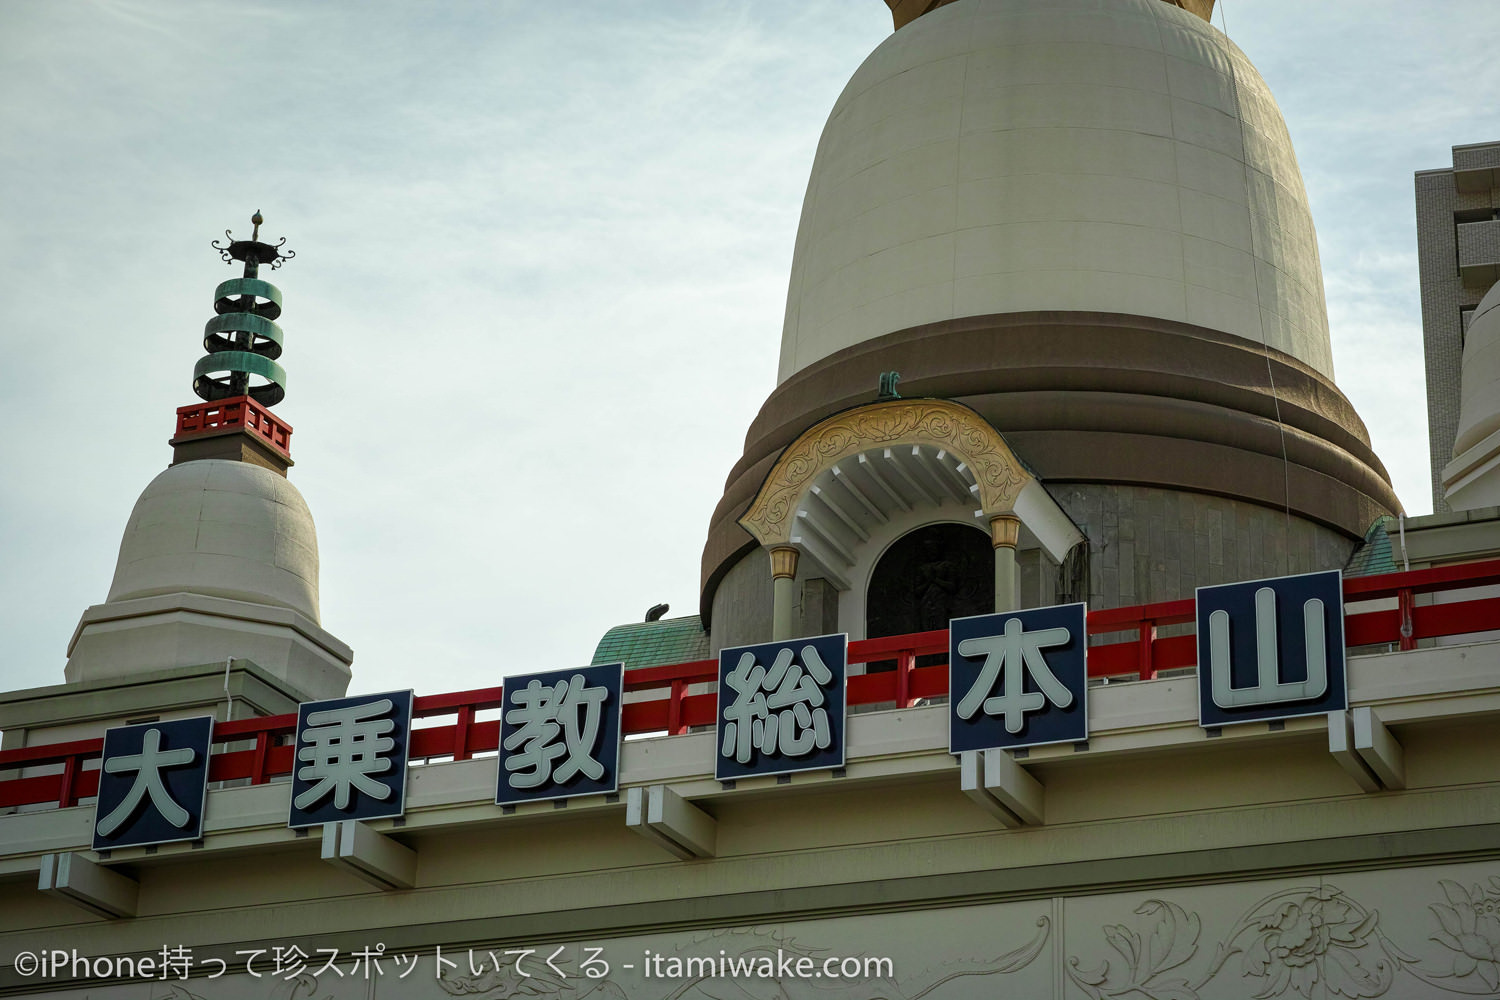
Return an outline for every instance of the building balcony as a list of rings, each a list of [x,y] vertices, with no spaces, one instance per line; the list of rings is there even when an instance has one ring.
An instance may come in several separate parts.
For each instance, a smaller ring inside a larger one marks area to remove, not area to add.
[[[1500,279],[1500,220],[1493,219],[1456,225],[1459,273],[1463,284],[1474,289],[1484,290]]]
[[[1483,143],[1453,147],[1454,177],[1456,189],[1462,193],[1477,193],[1487,191],[1500,186],[1500,143]]]

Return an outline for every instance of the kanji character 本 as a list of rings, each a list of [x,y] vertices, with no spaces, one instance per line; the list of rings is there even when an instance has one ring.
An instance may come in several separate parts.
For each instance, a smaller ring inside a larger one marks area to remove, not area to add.
[[[99,821],[96,831],[102,836],[109,836],[123,826],[146,798],[166,822],[179,829],[187,827],[192,818],[188,810],[171,798],[161,775],[162,769],[190,765],[196,760],[197,752],[189,747],[161,750],[161,731],[154,728],[146,731],[140,753],[112,757],[104,761],[102,767],[108,774],[135,773],[135,780],[128,793],[117,807]]]
[[[1003,634],[970,638],[959,643],[957,652],[966,657],[984,656],[984,663],[975,681],[955,709],[963,720],[973,719],[980,711],[989,716],[1003,716],[1006,730],[1014,735],[1023,729],[1025,713],[1040,710],[1050,701],[1061,709],[1073,703],[1073,693],[1059,680],[1046,663],[1041,649],[1067,644],[1072,637],[1069,628],[1057,627],[1027,632],[1018,618],[1006,620]],[[1028,673],[1041,691],[1024,692],[1024,678]],[[1004,672],[1002,694],[992,695],[997,683],[1002,681],[1002,667]]]
[[[750,650],[742,653],[734,668],[725,675],[725,683],[734,693],[733,701],[723,710],[725,722],[721,757],[732,757],[743,765],[751,762],[753,749],[768,755],[801,756],[815,749],[828,749],[833,743],[823,687],[831,682],[833,676],[813,645],[801,648],[803,665],[795,664],[793,647],[780,648],[769,670],[760,664]]]
[[[509,783],[512,788],[534,788],[550,783],[563,783],[578,775],[597,781],[605,776],[605,767],[593,755],[603,719],[603,708],[609,692],[606,688],[588,685],[580,673],[547,686],[535,679],[509,696],[508,701],[515,706],[505,713],[505,722],[517,727],[504,742],[504,750],[513,751],[505,758],[505,769],[510,772]]]
[[[385,755],[395,747],[395,741],[386,735],[396,729],[396,722],[387,716],[395,705],[388,697],[375,701],[309,713],[302,735],[308,742],[298,750],[298,759],[307,763],[297,771],[298,780],[314,783],[294,799],[297,809],[308,809],[332,793],[336,808],[347,809],[355,789],[377,800],[385,800],[393,795],[392,788],[372,777],[392,770],[396,764]]]

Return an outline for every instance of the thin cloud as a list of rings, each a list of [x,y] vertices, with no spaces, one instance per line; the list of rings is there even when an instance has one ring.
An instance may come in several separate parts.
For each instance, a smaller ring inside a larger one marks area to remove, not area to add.
[[[697,611],[699,558],[710,514],[774,375],[793,242],[816,139],[848,76],[890,29],[881,3],[627,5],[611,2],[292,5],[266,2],[91,3],[57,0],[0,10],[0,264],[10,278],[0,311],[8,367],[0,487],[0,622],[10,637],[9,686],[59,683],[67,639],[84,607],[103,600],[130,504],[168,460],[173,408],[193,400],[189,384],[215,284],[232,274],[206,244],[258,208],[300,256],[273,278],[284,290],[289,399],[277,412],[295,425],[293,481],[307,498],[320,527],[323,625],[356,648],[356,689],[454,690],[492,684],[507,671],[585,663],[602,631],[665,599],[677,614]],[[1425,510],[1427,481],[1410,171],[1448,163],[1448,145],[1498,138],[1492,111],[1476,98],[1498,83],[1488,51],[1500,21],[1489,0],[1444,5],[1442,16],[1413,16],[1411,5],[1228,1],[1232,36],[1264,72],[1288,119],[1318,224],[1339,382],[1361,411],[1410,511]],[[1480,83],[1470,92],[1452,71],[1456,63]]]

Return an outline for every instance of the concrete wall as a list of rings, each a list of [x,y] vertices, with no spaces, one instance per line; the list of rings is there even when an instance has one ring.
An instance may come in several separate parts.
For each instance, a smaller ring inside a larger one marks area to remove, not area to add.
[[[1090,606],[1102,608],[1129,606],[1192,597],[1197,586],[1258,579],[1317,570],[1340,569],[1345,565],[1356,543],[1342,534],[1279,511],[1226,498],[1146,487],[1082,484],[1052,484],[1048,490],[1089,539]]]
[[[1487,985],[1485,972],[1469,968],[1442,920],[1462,920],[1493,906],[1492,864],[1469,863],[1342,873],[1328,879],[1312,874],[1215,886],[1190,886],[954,906],[868,915],[778,920],[753,926],[566,940],[555,964],[568,979],[548,971],[543,961],[557,946],[528,939],[520,947],[541,947],[515,972],[516,958],[492,942],[449,943],[443,956],[460,964],[440,971],[432,953],[409,952],[410,966],[390,955],[381,961],[381,974],[325,975],[292,984],[241,973],[210,982],[158,984],[154,995],[139,985],[45,992],[48,1000],[142,1000],[184,986],[213,1000],[318,996],[330,1000],[445,1000],[458,993],[501,999],[540,993],[558,998],[779,996],[833,1000],[927,996],[934,1000],[967,1000],[984,997],[1079,998],[1144,979],[1147,990],[1180,982],[1171,996],[1210,1000],[1309,995],[1296,985],[1366,983],[1367,994],[1393,1000],[1426,1000],[1473,995]],[[674,959],[776,960],[778,948],[787,962],[802,961],[821,978],[782,986],[742,979],[735,985],[696,974],[667,975]],[[1392,947],[1412,961],[1391,961]],[[583,977],[585,969],[601,975],[596,982]],[[865,969],[894,970],[888,977]],[[345,957],[340,969],[356,967]]]
[[[726,576],[715,596],[713,629],[710,634],[710,654],[715,656],[726,647],[769,641],[772,633],[772,585],[768,555],[757,548],[745,555]],[[816,569],[806,564],[800,566],[794,589],[796,597],[794,616],[796,634],[806,636],[832,634],[839,631],[840,592],[827,580],[816,576]]]
[[[744,555],[725,576],[714,596],[710,644],[711,654],[716,656],[722,648],[767,641],[772,633],[772,583],[769,557],[762,549],[755,549]]]
[[[1458,219],[1481,215],[1488,216],[1500,206],[1500,187],[1464,185],[1472,190],[1460,190],[1452,168],[1418,172],[1415,177],[1416,218],[1426,380],[1431,482],[1434,512],[1448,511],[1441,472],[1454,457],[1454,442],[1459,422],[1464,336],[1463,311],[1478,305],[1489,284],[1464,283],[1459,274]],[[1478,169],[1494,159],[1500,143],[1454,148],[1454,163],[1461,169]]]

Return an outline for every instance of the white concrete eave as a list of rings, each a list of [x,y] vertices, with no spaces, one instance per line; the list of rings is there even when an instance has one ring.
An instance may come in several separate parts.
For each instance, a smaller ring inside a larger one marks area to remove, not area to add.
[[[84,631],[88,626],[177,613],[192,613],[238,621],[285,627],[295,632],[336,659],[348,664],[354,659],[352,648],[303,614],[290,608],[180,592],[93,605],[85,609],[68,643],[67,652],[71,657]]]
[[[1033,479],[1023,488],[1014,505],[1015,513],[1041,546],[1055,562],[1060,563],[1074,546],[1084,541],[1085,537],[1047,491],[1041,481]]]

